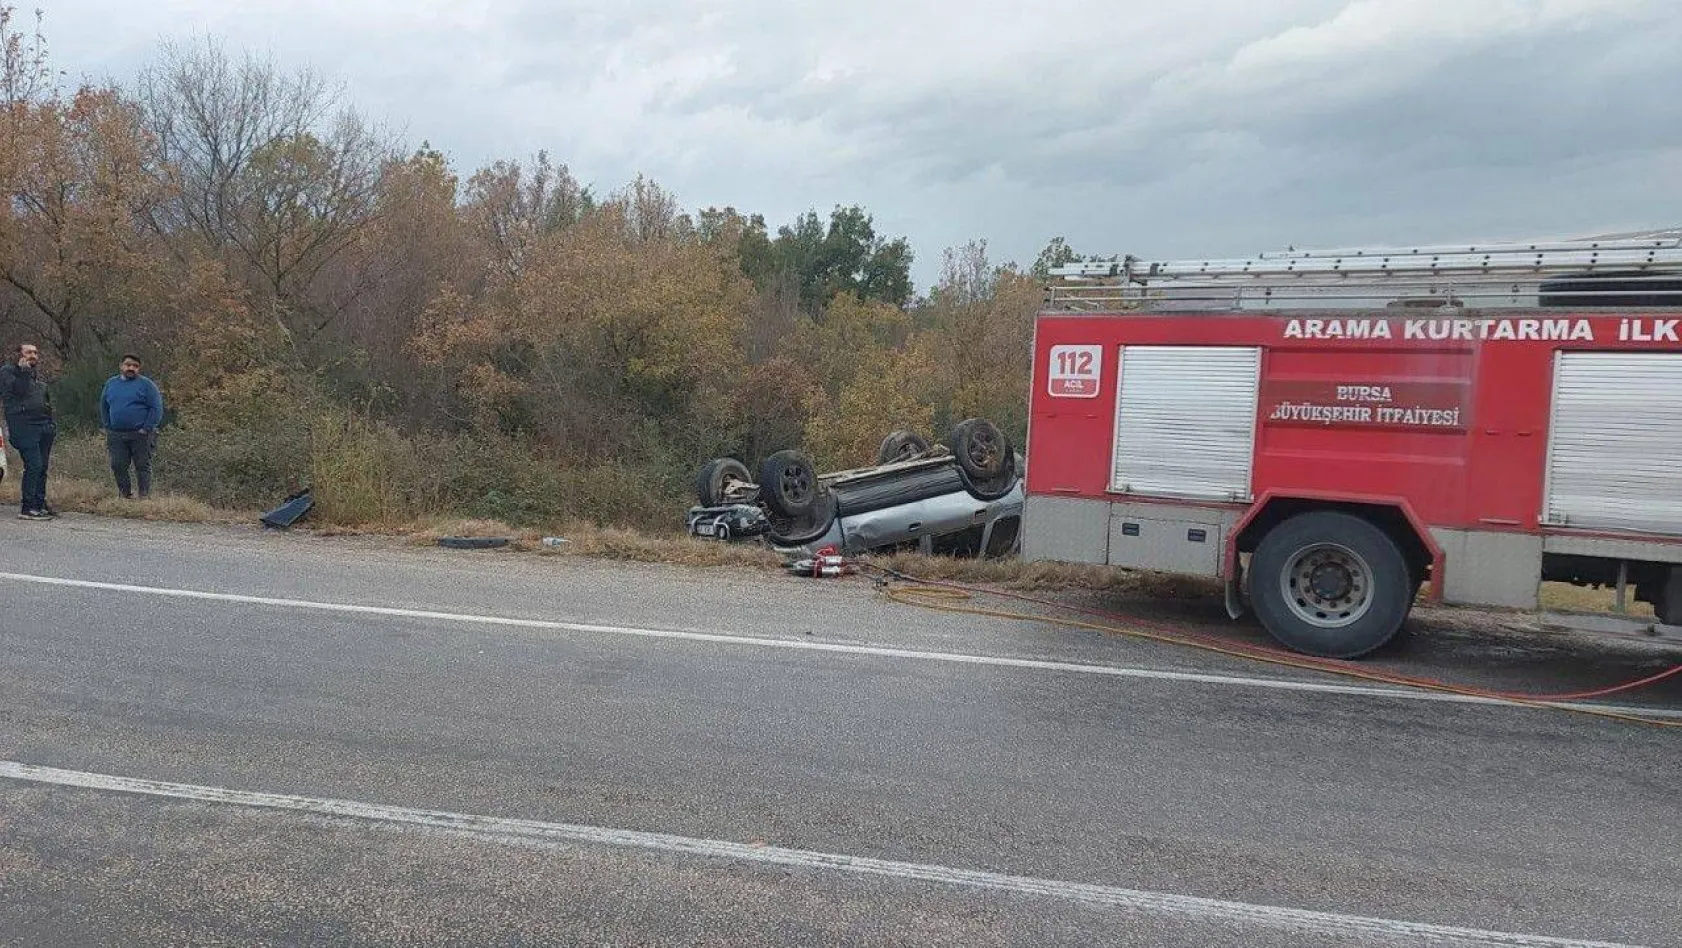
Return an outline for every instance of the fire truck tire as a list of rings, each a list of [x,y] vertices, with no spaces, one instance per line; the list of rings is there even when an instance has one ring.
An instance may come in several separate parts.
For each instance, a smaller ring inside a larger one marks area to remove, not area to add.
[[[1263,537],[1250,562],[1251,605],[1266,631],[1287,648],[1316,657],[1343,659],[1362,658],[1389,643],[1401,629],[1417,591],[1409,565],[1398,544],[1382,528],[1358,516],[1335,511],[1318,511],[1295,516],[1277,525]]]
[[[770,455],[762,462],[759,475],[760,497],[773,515],[793,520],[800,519],[812,511],[818,499],[819,485],[815,466],[808,456],[796,450],[783,450]]]
[[[733,458],[720,458],[711,461],[702,467],[697,476],[696,489],[698,500],[701,506],[708,507],[720,506],[724,504],[724,486],[727,480],[733,479],[745,482],[752,482],[752,476],[745,464]]]

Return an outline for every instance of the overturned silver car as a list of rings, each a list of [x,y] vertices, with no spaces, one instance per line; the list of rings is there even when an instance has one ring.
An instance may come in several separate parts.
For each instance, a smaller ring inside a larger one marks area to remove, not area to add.
[[[687,519],[692,535],[726,540],[758,536],[780,553],[799,557],[831,545],[846,555],[907,550],[958,556],[995,557],[1017,553],[1023,504],[1023,460],[996,425],[985,419],[969,419],[954,427],[945,442],[932,445],[914,432],[899,430],[883,439],[875,466],[819,475],[809,455],[796,450],[779,451],[763,459],[756,479],[744,463],[734,458],[718,458],[703,466],[697,477],[698,506],[690,509]]]

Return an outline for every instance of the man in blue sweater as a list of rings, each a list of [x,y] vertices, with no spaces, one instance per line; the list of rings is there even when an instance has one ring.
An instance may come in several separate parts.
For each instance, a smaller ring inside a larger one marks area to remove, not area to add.
[[[141,374],[141,360],[133,354],[124,354],[121,360],[119,374],[109,379],[104,387],[100,402],[101,423],[106,432],[109,461],[120,493],[125,499],[133,496],[129,472],[131,462],[135,471],[140,498],[149,497],[151,483],[151,461],[157,430],[163,418],[163,403],[160,391],[152,381]]]

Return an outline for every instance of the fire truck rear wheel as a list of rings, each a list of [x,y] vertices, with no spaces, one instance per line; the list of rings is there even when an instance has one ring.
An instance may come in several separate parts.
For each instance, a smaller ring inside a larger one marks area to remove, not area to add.
[[[1275,639],[1292,650],[1319,657],[1349,659],[1365,656],[1389,643],[1402,628],[1417,588],[1407,561],[1398,544],[1382,528],[1358,516],[1335,511],[1318,511],[1289,518],[1266,533],[1252,557],[1250,586],[1253,607],[1260,622]]]

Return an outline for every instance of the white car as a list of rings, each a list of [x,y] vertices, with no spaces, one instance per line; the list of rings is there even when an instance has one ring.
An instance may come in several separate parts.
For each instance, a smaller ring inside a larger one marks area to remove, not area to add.
[[[756,529],[777,552],[795,557],[832,545],[845,554],[907,549],[957,556],[996,557],[1017,553],[1023,501],[1023,461],[997,427],[985,419],[969,419],[956,426],[944,444],[931,445],[910,431],[895,431],[883,441],[876,466],[819,475],[807,454],[792,450],[778,451],[762,461],[756,481],[741,460],[718,458],[703,467],[697,477],[698,506],[690,514],[691,529],[751,504],[763,510],[763,529]]]

